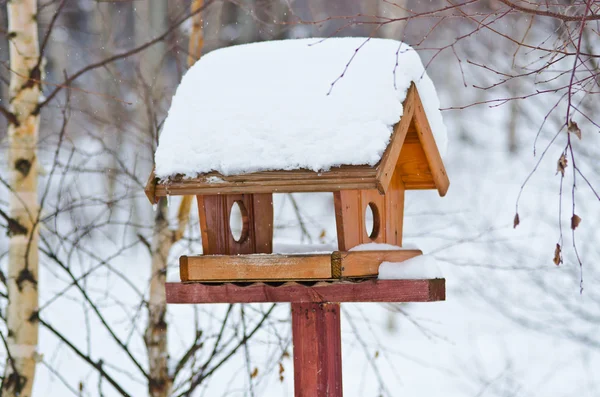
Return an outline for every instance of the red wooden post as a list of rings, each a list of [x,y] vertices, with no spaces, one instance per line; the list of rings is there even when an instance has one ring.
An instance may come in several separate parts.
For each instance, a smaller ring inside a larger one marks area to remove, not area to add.
[[[294,385],[296,397],[342,397],[342,371],[340,317],[340,303],[292,303],[292,323],[294,354]]]

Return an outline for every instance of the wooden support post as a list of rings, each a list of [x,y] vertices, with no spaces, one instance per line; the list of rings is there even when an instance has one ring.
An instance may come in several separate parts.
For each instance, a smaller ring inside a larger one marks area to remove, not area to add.
[[[340,317],[340,303],[292,303],[292,323],[294,354],[294,377],[295,397],[342,397],[342,371]]]

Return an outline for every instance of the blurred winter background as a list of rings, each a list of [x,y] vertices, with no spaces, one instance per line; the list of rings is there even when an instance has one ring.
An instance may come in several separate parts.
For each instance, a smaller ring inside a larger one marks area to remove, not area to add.
[[[255,305],[169,306],[165,318],[148,321],[152,264],[167,263],[167,279],[178,280],[177,258],[184,253],[200,253],[197,212],[193,204],[190,219],[181,226],[181,201],[174,197],[154,211],[143,193],[161,125],[190,56],[189,36],[203,34],[202,54],[221,47],[256,41],[305,37],[372,36],[399,39],[417,48],[439,93],[450,138],[445,162],[452,185],[445,199],[433,192],[408,192],[406,200],[405,240],[436,256],[447,281],[447,302],[420,304],[342,304],[344,391],[346,396],[597,396],[600,389],[600,205],[597,193],[600,188],[599,79],[600,43],[598,18],[586,23],[514,11],[501,1],[264,0],[216,1],[202,5],[200,28],[194,27],[190,0],[94,1],[90,0],[38,1],[40,41],[57,15],[44,52],[43,96],[57,92],[42,108],[38,142],[40,215],[39,272],[39,342],[33,396],[293,396],[293,375],[289,305]],[[276,239],[329,245],[336,242],[332,196],[325,194],[276,195],[275,199]],[[8,7],[13,1],[0,1],[0,103],[8,109],[10,81]],[[149,364],[148,332],[168,330],[167,385],[150,375],[161,360]],[[0,117],[0,209],[7,214],[12,191],[9,179],[7,118]],[[598,13],[598,3],[560,0],[551,10],[570,17]],[[147,48],[92,68],[66,86],[62,82],[89,65],[140,47],[168,31],[167,36]],[[1,219],[0,260],[5,285],[9,258],[8,219]],[[571,118],[578,123],[582,137],[578,140],[566,132],[567,101],[572,94]],[[171,242],[179,226],[183,237],[157,251],[161,235]],[[569,160],[563,180],[556,164],[564,151]],[[518,209],[520,225],[513,229],[517,198],[524,183]],[[6,288],[0,286],[3,321],[7,304]],[[574,212],[583,220],[572,234],[571,221]],[[521,6],[542,10],[541,3],[522,1]],[[9,368],[11,360],[2,344],[2,363]],[[3,341],[10,336],[4,320],[0,325]],[[557,242],[561,247],[559,267],[554,262]],[[580,174],[573,172],[572,150]]]

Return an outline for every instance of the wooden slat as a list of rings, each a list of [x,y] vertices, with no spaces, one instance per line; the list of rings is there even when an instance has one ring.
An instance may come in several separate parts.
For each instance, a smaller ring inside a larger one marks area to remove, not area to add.
[[[254,243],[254,252],[268,254],[272,253],[273,233],[273,222],[274,218],[273,205],[273,198],[271,193],[264,194],[252,194],[253,205],[253,211]]]
[[[341,346],[340,303],[292,303],[292,324],[294,355],[294,385],[296,397],[342,397],[342,367]]]
[[[402,246],[404,208],[405,188],[403,183],[398,173],[395,172],[385,197],[385,212],[386,236],[385,241],[386,243],[398,246]]]
[[[340,253],[341,265],[341,277],[365,277],[378,275],[379,265],[383,262],[401,262],[417,256],[422,255],[422,251],[418,250],[390,250],[386,251],[353,251]]]
[[[356,190],[347,190],[334,193],[334,205],[335,209],[338,247],[340,251],[346,251],[362,243],[363,237],[364,223],[364,217],[362,210],[360,191]]]
[[[226,207],[223,203],[223,196],[216,195],[202,196],[197,196],[203,252],[205,255],[224,254],[228,253],[228,245],[229,221]]]
[[[449,180],[434,137],[428,121],[421,101],[418,92],[415,91],[415,107],[414,116],[416,123],[417,130],[420,142],[423,147],[435,185],[439,192],[440,196],[444,196],[449,188]]]
[[[184,256],[180,258],[180,272],[182,281],[217,281],[240,280],[293,280],[316,279],[327,279],[332,277],[331,270],[331,254],[311,255],[274,255],[216,255]]]
[[[276,286],[259,283],[243,286],[228,283],[224,284],[178,283],[166,283],[167,302],[173,304],[226,303],[297,302],[313,302],[317,303],[334,302],[428,302],[445,300],[445,279],[409,280],[379,280],[375,279],[356,283],[345,281],[336,281],[329,283],[320,283],[310,286],[292,282]]]
[[[412,82],[403,105],[403,114],[400,120],[395,126],[390,142],[383,155],[377,169],[376,180],[377,178],[377,187],[381,194],[386,193],[393,176],[399,156],[413,118],[415,102],[415,96],[417,92],[415,85]]]
[[[315,178],[299,180],[286,180],[284,177],[280,180],[267,182],[261,181],[234,182],[212,183],[192,181],[185,181],[161,183],[156,185],[155,194],[158,198],[169,195],[200,195],[223,194],[262,193],[318,192],[330,192],[351,189],[373,189],[377,188],[374,172],[371,177],[366,177],[339,179],[321,179]]]
[[[180,261],[180,273],[182,281],[192,281],[213,282],[217,281],[280,280],[301,280],[359,277],[377,277],[379,266],[383,261],[394,262],[400,262],[422,254],[421,250],[386,250],[384,251],[336,251],[331,254],[261,255],[215,255],[181,256]]]
[[[175,177],[166,182],[157,184],[153,193],[157,196],[195,194],[193,195],[216,194],[225,194],[291,192],[326,192],[357,188],[376,188],[376,168],[368,166],[343,166],[334,168],[325,172],[316,172],[304,169],[284,171],[267,171],[228,176],[224,176],[215,172],[204,174],[196,178],[185,179],[181,177]]]

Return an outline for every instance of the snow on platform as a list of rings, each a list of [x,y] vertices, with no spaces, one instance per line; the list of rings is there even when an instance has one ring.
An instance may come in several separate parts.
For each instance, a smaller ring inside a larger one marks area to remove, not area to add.
[[[420,255],[413,258],[400,262],[384,262],[379,266],[378,279],[385,280],[395,280],[400,279],[407,280],[430,279],[439,279],[443,278],[442,273],[438,266],[437,261],[433,256],[427,255]]]
[[[275,41],[235,46],[217,50],[202,57],[185,75],[174,97],[160,137],[155,157],[157,178],[165,178],[179,174],[189,177],[212,171],[227,175],[269,170],[308,169],[320,172],[341,165],[376,165],[390,141],[393,125],[399,121],[403,112],[402,104],[412,81],[416,84],[440,151],[444,153],[447,138],[434,85],[425,72],[418,54],[406,44],[394,40],[357,38],[330,38]]]

